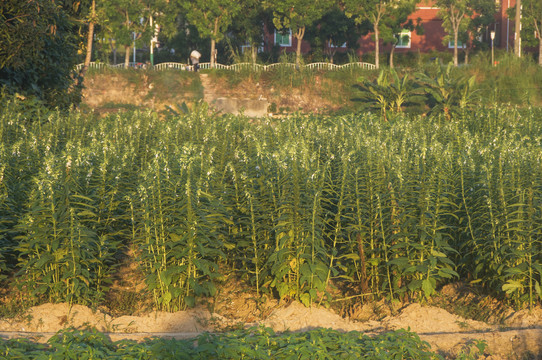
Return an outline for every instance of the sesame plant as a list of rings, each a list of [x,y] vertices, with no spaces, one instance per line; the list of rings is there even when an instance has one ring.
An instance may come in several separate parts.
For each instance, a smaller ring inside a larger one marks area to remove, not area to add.
[[[217,293],[217,285],[229,275],[244,281],[256,295],[298,300],[308,306],[329,305],[337,299],[350,298],[363,302],[383,298],[392,300],[429,299],[443,284],[460,279],[483,286],[486,290],[517,306],[533,306],[541,302],[541,172],[540,168],[542,129],[539,109],[496,106],[449,112],[445,122],[440,113],[416,116],[389,110],[387,115],[364,113],[337,116],[297,115],[286,118],[252,120],[244,117],[213,114],[204,104],[185,112],[163,114],[128,112],[99,118],[77,113],[32,112],[35,121],[27,121],[11,102],[0,116],[0,243],[0,271],[12,279],[6,286],[20,286],[33,302],[58,301],[94,305],[102,303],[122,258],[137,262],[156,309],[171,311],[181,310]]]

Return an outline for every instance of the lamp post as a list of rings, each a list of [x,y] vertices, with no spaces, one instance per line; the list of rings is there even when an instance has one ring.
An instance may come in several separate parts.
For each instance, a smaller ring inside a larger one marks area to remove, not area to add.
[[[490,33],[491,43],[491,56],[492,66],[495,66],[494,55],[494,46],[495,32],[493,29]]]

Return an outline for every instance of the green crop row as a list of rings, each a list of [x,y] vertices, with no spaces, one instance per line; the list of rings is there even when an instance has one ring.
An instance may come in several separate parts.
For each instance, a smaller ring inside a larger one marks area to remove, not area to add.
[[[294,298],[309,306],[315,303],[329,305],[338,286],[344,296],[397,299],[430,297],[441,284],[459,279],[473,282],[516,303],[532,306],[541,300],[542,264],[542,125],[540,109],[481,108],[455,115],[436,113],[426,117],[409,117],[400,113],[388,117],[388,122],[371,113],[332,117],[304,116],[254,122],[242,117],[209,115],[204,107],[186,115],[161,119],[150,113],[127,113],[100,118],[71,114],[25,112],[17,102],[6,102],[0,118],[0,272],[13,278],[8,286],[20,286],[33,302],[64,301],[89,305],[100,303],[108,291],[119,260],[130,248],[136,255],[156,308],[171,311],[193,305],[198,297],[215,295],[217,280],[227,271],[249,281],[258,294],[267,293],[280,298]]]
[[[403,330],[395,331],[372,337],[356,332],[343,333],[329,329],[312,330],[302,333],[294,333],[288,332],[277,334],[271,329],[261,327],[214,334],[204,333],[193,339],[179,340],[170,340],[157,338],[147,339],[140,343],[130,340],[124,340],[113,342],[103,334],[92,330],[78,330],[70,329],[62,331],[53,336],[46,344],[38,344],[25,339],[0,340],[0,355],[5,359],[184,359],[383,359],[443,359],[440,355],[431,351],[429,344],[423,341],[414,333]],[[475,346],[459,354],[458,359],[474,359],[483,354],[485,349],[485,343],[480,342]]]

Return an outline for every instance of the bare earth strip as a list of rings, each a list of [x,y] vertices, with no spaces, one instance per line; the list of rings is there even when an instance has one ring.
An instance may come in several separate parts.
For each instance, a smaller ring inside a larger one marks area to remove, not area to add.
[[[508,317],[504,327],[466,319],[448,312],[444,309],[416,304],[407,305],[395,316],[388,316],[378,321],[374,320],[359,322],[343,318],[329,309],[317,308],[306,308],[301,304],[294,302],[287,306],[277,308],[265,319],[245,324],[245,326],[265,325],[277,331],[304,331],[321,327],[344,331],[358,331],[371,335],[403,328],[417,333],[421,339],[428,342],[433,350],[451,358],[469,344],[476,340],[485,340],[488,345],[489,359],[515,359],[528,354],[533,358],[542,358],[542,308],[531,312],[518,312]],[[82,328],[90,326],[105,333],[114,341],[122,339],[131,339],[139,341],[152,337],[160,337],[180,339],[192,338],[205,331],[210,332],[240,323],[238,319],[227,318],[218,314],[212,314],[204,307],[174,313],[154,312],[141,316],[125,316],[114,318],[99,311],[94,312],[87,307],[75,305],[70,308],[68,304],[45,304],[31,309],[21,318],[0,320],[0,337],[11,338],[25,337],[44,342],[61,329],[69,327]]]

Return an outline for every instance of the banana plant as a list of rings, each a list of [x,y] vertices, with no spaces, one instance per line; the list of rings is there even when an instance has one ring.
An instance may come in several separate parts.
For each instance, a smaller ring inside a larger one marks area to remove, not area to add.
[[[436,76],[431,76],[428,72],[416,74],[417,80],[426,97],[426,104],[430,109],[429,114],[438,114],[443,113],[445,118],[449,120],[453,117],[464,113],[476,103],[477,97],[477,91],[475,88],[475,76],[467,77],[458,76],[452,72],[455,70],[451,63],[446,68],[438,66]]]
[[[359,96],[358,101],[362,101],[365,108],[370,109],[379,110],[382,117],[387,121],[388,119],[388,113],[396,114],[404,112],[406,107],[420,103],[422,99],[420,91],[416,83],[406,74],[401,77],[394,68],[387,70],[382,70],[375,82],[369,81],[362,78],[358,80],[360,83],[354,86],[358,90]]]

